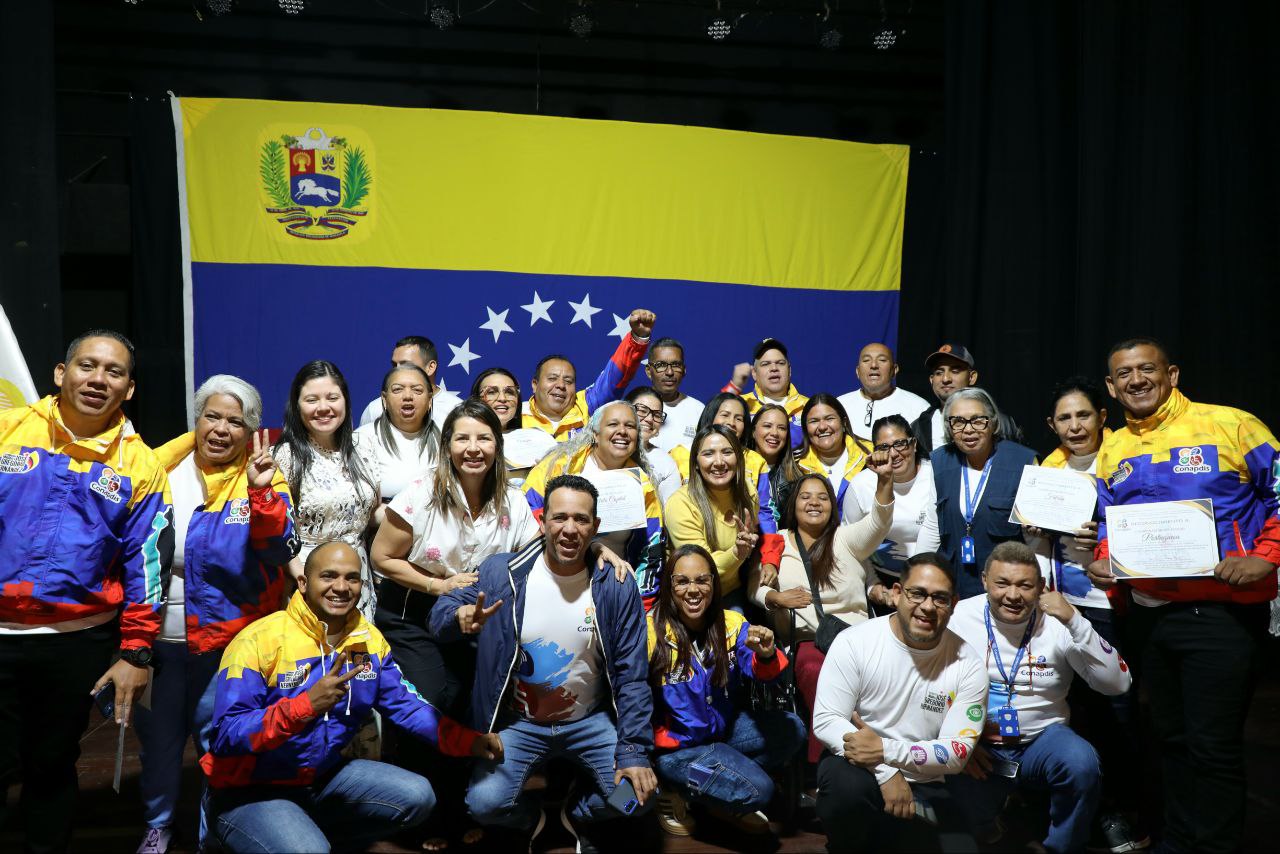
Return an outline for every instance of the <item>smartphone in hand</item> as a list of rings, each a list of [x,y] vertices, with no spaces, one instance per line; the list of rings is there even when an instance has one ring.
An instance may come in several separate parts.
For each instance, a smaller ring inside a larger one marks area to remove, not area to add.
[[[112,719],[114,715],[115,682],[109,682],[93,695],[93,700],[94,704],[104,719]]]
[[[639,802],[634,787],[629,778],[624,777],[615,788],[607,800],[607,804],[623,815],[631,816],[639,805]]]

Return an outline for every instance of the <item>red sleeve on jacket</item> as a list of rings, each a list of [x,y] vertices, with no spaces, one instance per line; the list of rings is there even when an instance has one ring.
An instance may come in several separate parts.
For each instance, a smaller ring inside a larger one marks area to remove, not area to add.
[[[283,698],[264,710],[260,730],[250,736],[250,748],[254,753],[276,749],[291,737],[301,732],[316,715],[308,694],[304,692],[296,696]]]
[[[763,661],[758,654],[753,652],[753,671],[757,679],[764,681],[770,681],[777,678],[785,669],[788,663],[786,655],[780,648],[776,648],[774,657]]]
[[[1274,516],[1269,516],[1266,520],[1254,541],[1253,547],[1249,552],[1249,556],[1261,558],[1274,565],[1280,565],[1280,519]]]
[[[480,733],[462,725],[450,718],[442,716],[440,720],[438,732],[438,745],[441,753],[449,756],[462,757],[469,756],[474,742],[479,737]]]
[[[775,533],[761,534],[760,551],[760,561],[762,565],[771,565],[775,567],[779,566],[785,543],[783,535]]]

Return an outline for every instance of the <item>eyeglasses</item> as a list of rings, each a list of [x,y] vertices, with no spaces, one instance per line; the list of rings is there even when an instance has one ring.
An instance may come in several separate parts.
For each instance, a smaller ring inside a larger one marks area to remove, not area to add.
[[[972,427],[975,432],[981,432],[985,431],[991,422],[991,418],[987,416],[978,416],[970,418],[966,418],[957,416],[952,416],[946,420],[953,433],[964,432],[966,427]]]
[[[910,448],[914,442],[914,438],[904,438],[888,443],[883,443],[875,445],[873,450],[882,452],[892,450],[904,452]]]
[[[871,427],[872,423],[874,401],[869,401],[866,406],[865,421],[865,427]]]
[[[658,362],[649,362],[649,368],[656,373],[664,373],[668,371],[675,373],[679,373],[685,371],[685,364],[681,361],[674,361],[666,362],[660,361]]]
[[[952,595],[940,592],[931,594],[921,588],[904,588],[902,592],[910,603],[917,605],[921,604],[927,599],[931,599],[938,610],[950,610],[953,603]]]
[[[664,423],[667,417],[665,413],[641,404],[636,403],[634,408],[638,418],[643,419],[651,419],[659,425]]]
[[[696,587],[711,589],[713,584],[712,578],[709,575],[691,579],[683,576],[674,576],[672,579],[672,585],[675,590],[684,590],[691,586],[698,586]]]
[[[479,393],[481,400],[486,402],[503,397],[515,399],[519,396],[518,390],[512,386],[498,387],[492,386],[490,387],[482,388]]]

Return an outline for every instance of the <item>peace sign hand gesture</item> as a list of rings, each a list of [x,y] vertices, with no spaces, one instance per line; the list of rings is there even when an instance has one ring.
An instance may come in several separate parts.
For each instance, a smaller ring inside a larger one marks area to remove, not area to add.
[[[354,667],[344,674],[340,672],[347,661],[347,654],[344,652],[335,657],[332,667],[307,693],[314,712],[317,716],[325,714],[347,695],[350,688],[349,682],[362,672],[362,667]]]
[[[456,619],[463,634],[479,634],[488,618],[498,611],[504,602],[499,598],[491,607],[485,608],[485,593],[482,591],[478,593],[476,604],[472,605],[463,605],[456,611]]]
[[[735,553],[739,559],[745,559],[755,547],[759,539],[758,534],[754,532],[753,527],[749,522],[749,514],[743,513],[736,518],[737,534],[735,544]]]
[[[254,431],[252,452],[246,465],[246,470],[249,486],[260,489],[270,487],[277,468],[271,449],[268,432],[265,428],[260,431]]]

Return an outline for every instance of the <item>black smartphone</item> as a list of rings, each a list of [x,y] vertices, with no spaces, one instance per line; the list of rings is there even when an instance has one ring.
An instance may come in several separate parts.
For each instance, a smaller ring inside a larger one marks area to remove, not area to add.
[[[608,804],[623,815],[631,816],[640,804],[630,779],[624,777],[615,788],[607,800]]]
[[[109,682],[103,688],[93,695],[93,700],[94,704],[104,719],[111,719],[114,715],[115,682]]]

